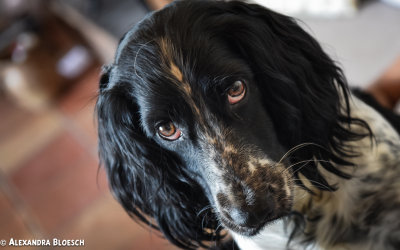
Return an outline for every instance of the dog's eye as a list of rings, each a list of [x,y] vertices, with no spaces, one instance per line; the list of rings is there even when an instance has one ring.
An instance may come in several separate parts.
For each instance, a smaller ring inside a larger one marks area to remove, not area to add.
[[[158,134],[159,134],[161,138],[172,141],[177,140],[181,135],[181,130],[177,128],[176,127],[172,122],[168,122],[158,126]]]
[[[246,91],[246,87],[243,81],[237,80],[239,81],[235,81],[233,85],[229,88],[227,93],[228,95],[228,100],[230,104],[234,104],[237,103],[243,99],[245,95]]]

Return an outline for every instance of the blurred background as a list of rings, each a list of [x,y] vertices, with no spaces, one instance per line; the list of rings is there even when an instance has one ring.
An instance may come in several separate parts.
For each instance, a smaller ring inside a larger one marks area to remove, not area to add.
[[[104,170],[98,167],[96,126],[93,114],[101,66],[111,62],[119,38],[150,11],[160,8],[166,4],[168,0],[18,0],[0,0],[0,240],[21,239],[85,239],[84,249],[177,249],[159,237],[158,233],[139,226],[130,219],[109,193]],[[351,85],[363,88],[379,79],[400,77],[400,2],[395,0],[378,1],[334,0],[259,0],[258,2],[281,12],[299,17],[303,21],[301,25],[320,41],[325,50],[343,67]],[[21,247],[18,249],[51,249],[36,247]],[[14,249],[7,245],[4,249]]]

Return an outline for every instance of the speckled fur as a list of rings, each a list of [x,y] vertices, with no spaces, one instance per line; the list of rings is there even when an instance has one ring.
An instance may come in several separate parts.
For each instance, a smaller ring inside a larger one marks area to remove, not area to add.
[[[334,184],[338,186],[337,192],[327,192],[315,190],[316,195],[311,195],[301,190],[297,190],[295,197],[294,209],[305,215],[306,224],[304,230],[308,239],[315,239],[323,249],[399,249],[400,245],[400,139],[398,134],[384,118],[374,110],[353,96],[351,115],[364,120],[368,123],[374,134],[374,140],[366,138],[351,145],[361,155],[352,161],[357,164],[350,174],[354,177],[349,180],[339,178],[320,168],[330,184]]]
[[[349,172],[348,168],[337,165],[335,166],[353,176],[350,180],[340,178],[319,167],[319,169],[331,185],[335,185],[339,188],[334,192],[322,191],[315,188],[303,177],[302,181],[316,194],[311,194],[305,190],[298,187],[295,188],[293,211],[297,212],[304,217],[304,228],[288,243],[288,238],[293,224],[292,220],[282,220],[266,228],[255,237],[244,237],[232,232],[237,243],[241,249],[314,249],[337,250],[367,250],[386,249],[391,250],[400,249],[400,137],[393,127],[378,113],[373,109],[355,97],[352,97],[351,106],[351,116],[366,120],[374,134],[374,139],[366,138],[350,145],[360,156],[352,160],[357,165]],[[360,130],[359,126],[353,126],[352,130]]]

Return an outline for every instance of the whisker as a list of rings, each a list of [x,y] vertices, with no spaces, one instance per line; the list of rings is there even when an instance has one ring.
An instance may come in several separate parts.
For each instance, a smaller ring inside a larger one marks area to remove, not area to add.
[[[327,190],[331,190],[331,187],[329,187],[317,181],[306,179],[312,183],[317,184],[325,188],[327,188]],[[334,192],[330,192],[331,194],[336,195]]]
[[[278,162],[277,164],[279,164],[290,154],[294,151],[303,147],[314,144],[312,143],[301,143],[303,144],[299,144],[293,147],[286,152],[281,158]]]
[[[295,173],[302,169],[303,167],[307,165],[307,163],[312,162],[323,162],[330,163],[330,161],[326,160],[322,160],[312,159],[310,160],[306,160],[300,161],[291,165],[283,170],[282,171],[281,173],[285,173],[287,172],[295,166],[299,164],[305,163],[303,164],[305,165],[303,165],[298,169],[294,172],[292,173]]]
[[[330,187],[328,187],[325,185],[317,181],[306,179],[312,183],[318,184],[319,185],[328,189],[330,189]],[[305,192],[307,193],[304,193],[302,197],[297,198],[297,199],[301,199],[309,195],[309,193]],[[304,181],[298,178],[293,178],[292,181],[299,181],[303,182]],[[334,196],[338,195],[334,192],[329,192],[329,194],[332,194]]]
[[[201,228],[204,229],[205,228],[204,224],[205,226],[205,222],[207,214],[204,214],[203,219],[202,217]]]
[[[312,180],[308,180],[312,183],[314,183],[326,188],[328,189],[326,190],[331,190],[332,188],[325,185],[317,181]]]
[[[223,227],[222,223],[220,222],[216,229],[215,230],[217,233],[219,229]]]
[[[212,208],[212,206],[210,205],[208,205],[206,206],[197,213],[197,216],[199,216],[204,212],[207,210]]]
[[[327,151],[329,150],[327,149],[321,145],[315,143],[309,142],[305,142],[307,143],[302,143],[295,146],[288,150],[281,158],[276,164],[280,164],[284,159],[297,150],[304,147],[309,146],[315,146],[323,149]]]

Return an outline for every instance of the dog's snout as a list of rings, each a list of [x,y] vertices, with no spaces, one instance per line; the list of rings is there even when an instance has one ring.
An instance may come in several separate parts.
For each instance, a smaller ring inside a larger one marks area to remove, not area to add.
[[[252,204],[248,204],[244,199],[243,202],[238,202],[238,200],[228,201],[227,197],[220,193],[218,195],[221,208],[222,215],[232,223],[244,227],[255,227],[266,222],[272,217],[274,209],[272,200],[268,199],[268,195],[261,197],[257,197],[257,202],[253,202]]]
[[[235,224],[240,226],[249,227],[256,227],[261,224],[262,224],[269,219],[271,213],[272,212],[264,209],[248,209],[238,208],[234,207],[234,208],[223,209],[224,216],[230,220]]]

